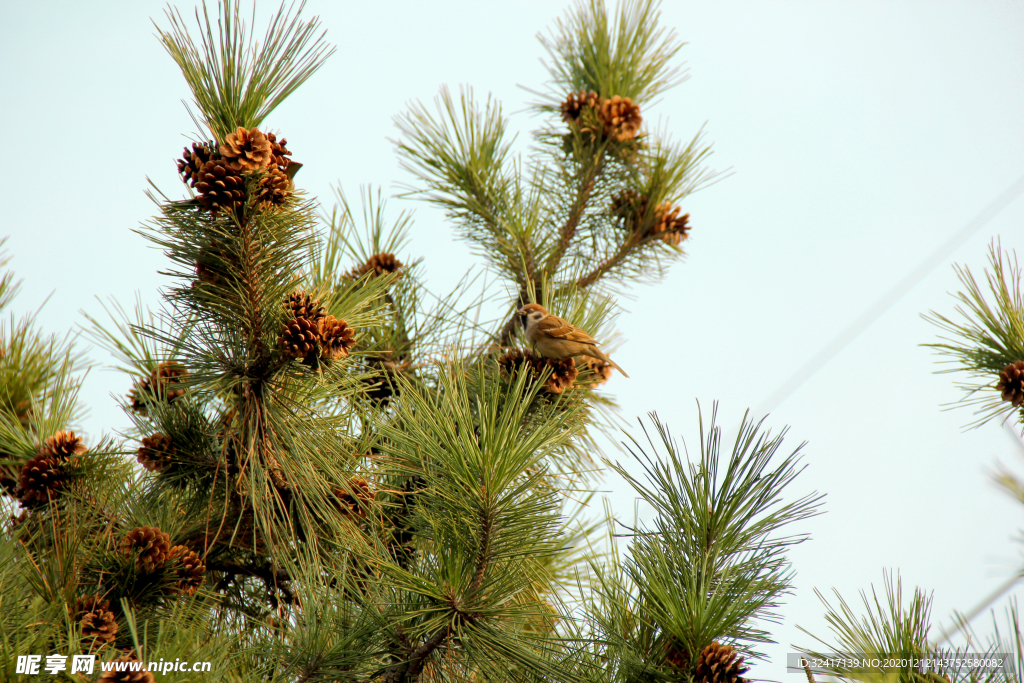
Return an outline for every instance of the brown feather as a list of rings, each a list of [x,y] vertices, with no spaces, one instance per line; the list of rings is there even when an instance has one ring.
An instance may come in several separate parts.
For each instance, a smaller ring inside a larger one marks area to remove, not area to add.
[[[566,320],[550,315],[538,324],[538,328],[552,337],[572,341],[588,344],[598,344],[588,333],[570,324]]]

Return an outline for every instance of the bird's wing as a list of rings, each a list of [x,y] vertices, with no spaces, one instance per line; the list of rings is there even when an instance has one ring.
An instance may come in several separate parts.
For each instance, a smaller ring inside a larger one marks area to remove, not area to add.
[[[566,321],[554,315],[549,315],[541,320],[538,324],[538,331],[551,337],[571,341],[588,344],[598,344],[592,337],[582,330],[570,324]]]

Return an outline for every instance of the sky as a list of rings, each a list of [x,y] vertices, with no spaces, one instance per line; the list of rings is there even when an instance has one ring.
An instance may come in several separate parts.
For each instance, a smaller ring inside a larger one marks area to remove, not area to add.
[[[969,409],[943,409],[961,395],[926,344],[937,340],[937,330],[920,316],[930,310],[952,314],[956,262],[980,273],[992,238],[1014,250],[1024,235],[1024,199],[1017,198],[935,263],[934,252],[965,228],[1024,174],[1024,41],[1024,4],[1011,2],[726,2],[665,2],[661,20],[687,43],[679,55],[691,77],[644,111],[645,120],[687,140],[703,127],[714,152],[708,163],[725,177],[684,200],[693,227],[685,258],[657,285],[638,287],[623,301],[617,362],[631,374],[608,385],[634,435],[638,419],[655,410],[692,452],[697,450],[697,402],[707,414],[716,400],[727,436],[749,407],[776,432],[788,424],[787,447],[802,444],[806,469],[792,486],[792,499],[814,490],[827,494],[824,514],[801,525],[813,538],[790,553],[796,580],[771,631],[779,642],[752,672],[759,679],[786,680],[784,653],[813,644],[796,626],[828,638],[816,589],[859,605],[858,591],[881,586],[883,570],[899,571],[906,593],[916,586],[933,593],[936,628],[955,610],[969,611],[1020,567],[1021,508],[991,483],[998,462],[1024,473],[1023,451],[1010,432],[994,424],[968,431]],[[168,26],[158,1],[4,1],[0,37],[0,123],[6,150],[0,178],[6,205],[0,225],[15,272],[25,282],[14,311],[32,311],[49,298],[37,320],[44,331],[78,333],[85,313],[101,315],[100,300],[157,302],[167,260],[133,231],[155,211],[146,196],[147,177],[167,194],[182,192],[173,164],[194,128],[182,103],[191,93],[155,36],[151,19]],[[266,127],[282,131],[303,168],[298,183],[329,207],[335,185],[354,197],[365,183],[394,196],[412,179],[397,165],[394,118],[416,100],[429,102],[443,85],[467,84],[502,101],[523,142],[539,121],[524,109],[547,79],[537,36],[568,8],[568,2],[309,2],[303,16],[319,15],[337,52],[318,73],[268,118]],[[469,267],[482,267],[439,212],[413,199],[394,198],[388,212],[415,212],[408,258],[422,257],[429,286],[446,292]],[[923,277],[781,404],[768,405],[799,369],[924,262]],[[129,390],[126,377],[102,369],[89,374],[83,396],[91,411],[81,427],[89,442],[129,424],[109,396]],[[605,483],[615,511],[630,517],[635,501],[625,486],[609,476]],[[100,350],[90,351],[96,363],[111,362]]]

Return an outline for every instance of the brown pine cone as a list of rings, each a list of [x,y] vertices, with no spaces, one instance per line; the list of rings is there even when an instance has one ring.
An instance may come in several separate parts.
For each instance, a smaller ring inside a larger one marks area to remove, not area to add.
[[[394,254],[390,253],[379,253],[370,257],[365,263],[351,271],[349,275],[350,279],[357,279],[369,273],[375,277],[384,274],[400,272],[404,264],[396,258]]]
[[[292,152],[287,149],[287,140],[283,137],[278,141],[275,133],[269,132],[265,136],[271,146],[272,159],[271,164],[283,173],[286,173],[290,161],[287,157],[291,156]]]
[[[656,235],[665,242],[675,245],[687,238],[690,228],[688,224],[689,214],[679,215],[681,208],[673,205],[669,202],[665,202],[657,207],[655,212],[656,222],[649,234]]]
[[[747,683],[748,679],[742,678],[742,674],[747,672],[749,668],[744,665],[744,660],[730,645],[723,645],[716,641],[704,648],[699,657],[694,678],[697,683]]]
[[[284,303],[285,310],[289,312],[292,318],[304,318],[314,321],[318,320],[324,316],[324,309],[319,299],[314,299],[307,293],[303,290],[295,290],[289,294]]]
[[[112,670],[104,671],[98,680],[97,678],[97,683],[155,683],[156,680],[152,672],[140,670],[134,671],[125,669],[121,671]],[[116,662],[137,662],[139,661],[134,654],[127,654],[111,661]]]
[[[317,322],[303,317],[298,317],[290,320],[283,325],[278,341],[281,352],[285,357],[303,359],[314,354],[318,349],[319,333]]]
[[[239,126],[235,132],[227,135],[219,151],[229,166],[235,171],[248,172],[269,167],[273,161],[274,149],[270,139],[255,128],[248,130]]]
[[[44,452],[37,455],[24,464],[19,474],[19,485],[17,491],[19,501],[26,508],[38,507],[46,504],[50,499],[55,498],[66,485],[68,478],[63,466],[68,460],[59,458]]]
[[[383,377],[377,376],[366,378],[362,381],[366,386],[366,394],[371,399],[384,402],[389,401],[398,390],[397,377],[408,371],[411,363],[407,360],[395,359],[392,353],[387,353],[380,357],[365,358],[367,369],[374,370],[383,375]]]
[[[356,340],[352,328],[348,326],[345,320],[340,320],[328,315],[318,320],[317,324],[321,346],[321,358],[325,360],[336,360],[349,355],[349,351],[355,344]]]
[[[189,184],[194,188],[199,179],[199,175],[202,168],[205,163],[211,160],[214,154],[215,145],[212,141],[203,143],[193,143],[191,152],[187,146],[184,150],[182,159],[178,160],[177,164],[178,172],[182,177],[183,181]]]
[[[171,402],[186,394],[183,385],[187,372],[183,365],[175,361],[167,361],[159,364],[151,375],[151,384],[155,387],[160,387],[159,394],[165,401]]]
[[[204,581],[205,565],[198,553],[183,545],[178,545],[171,548],[168,557],[168,563],[176,565],[176,571],[180,580],[176,587],[179,592],[193,596]]]
[[[361,477],[352,477],[347,483],[345,488],[334,488],[333,492],[336,497],[335,507],[344,515],[355,514],[363,519],[367,514],[369,505],[375,498],[376,492],[372,490],[368,481]]]
[[[690,668],[690,656],[688,651],[685,646],[672,636],[665,642],[665,654],[666,662],[674,668],[686,670]]]
[[[1002,400],[1009,402],[1015,407],[1019,407],[1024,401],[1024,361],[1018,360],[1006,366],[999,374],[999,381],[996,386],[997,390],[1001,392]]]
[[[613,369],[611,365],[603,361],[587,357],[585,360],[586,368],[590,374],[590,378],[589,382],[590,386],[595,387],[603,384],[609,381],[611,377]]]
[[[642,122],[639,106],[634,104],[630,98],[623,98],[617,95],[601,102],[598,115],[604,127],[603,133],[606,138],[610,138],[623,142],[633,139],[636,135]]]
[[[118,631],[118,626],[115,615],[110,609],[109,600],[103,600],[98,596],[91,596],[83,598],[77,598],[74,610],[74,619],[78,621],[81,631],[82,639],[92,643],[91,649],[98,649],[114,640]]]
[[[648,199],[647,196],[640,193],[635,190],[625,189],[612,198],[611,207],[611,213],[616,216],[627,220],[634,224],[638,223],[642,218],[646,211]]]
[[[170,536],[156,527],[138,527],[127,533],[122,540],[122,551],[127,557],[136,556],[136,565],[138,569],[146,573],[152,573],[155,569],[164,565],[168,558],[171,548]]]
[[[573,358],[569,357],[561,360],[557,360],[549,359],[547,362],[552,370],[550,375],[547,379],[544,387],[546,392],[551,393],[561,393],[572,386],[578,375],[578,371]]]
[[[215,215],[224,212],[230,212],[244,206],[246,193],[245,182],[241,171],[232,168],[224,159],[214,158],[204,164],[199,173],[195,188],[200,194],[200,199],[204,209]]]
[[[132,410],[137,413],[144,416],[147,414],[147,406],[153,400],[151,384],[149,378],[144,378],[136,383],[133,387],[128,396]]]
[[[47,438],[44,442],[41,454],[47,454],[59,460],[67,460],[84,454],[88,451],[79,437],[75,435],[74,431],[66,431],[62,430]]]
[[[514,377],[519,368],[525,366],[529,367],[532,373],[536,376],[547,362],[532,352],[533,351],[513,348],[501,356],[498,360],[498,364],[503,376]]]
[[[565,123],[572,124],[576,122],[580,117],[584,107],[598,107],[600,103],[600,99],[597,93],[593,91],[588,93],[585,89],[581,89],[579,93],[570,93],[561,106],[562,118]]]
[[[163,472],[170,468],[176,455],[176,450],[170,437],[158,432],[142,439],[141,446],[137,452],[137,460],[147,470],[153,472]]]
[[[280,208],[292,194],[292,184],[287,175],[276,167],[272,167],[270,172],[259,180],[256,192],[256,200],[263,209],[273,208]]]
[[[131,400],[131,407],[139,414],[146,415],[148,405],[154,402],[162,401],[170,403],[178,399],[186,393],[182,382],[187,375],[186,368],[176,361],[167,361],[159,364],[151,373],[149,377],[138,382],[128,396]]]

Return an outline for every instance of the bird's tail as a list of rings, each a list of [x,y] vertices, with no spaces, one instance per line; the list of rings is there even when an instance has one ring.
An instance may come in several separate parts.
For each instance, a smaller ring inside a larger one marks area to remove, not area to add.
[[[624,377],[629,378],[629,375],[619,366],[600,350],[595,347],[592,350],[592,354],[600,360],[610,365],[623,375]]]

